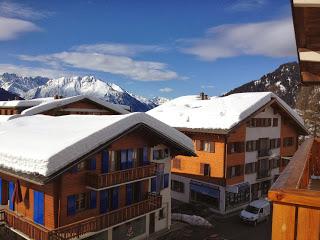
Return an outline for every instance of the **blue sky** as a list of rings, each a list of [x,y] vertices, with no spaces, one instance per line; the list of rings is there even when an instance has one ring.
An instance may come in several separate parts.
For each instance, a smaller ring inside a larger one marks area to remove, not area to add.
[[[251,80],[258,79],[264,74],[273,70],[282,63],[296,60],[296,54],[289,0],[176,0],[142,0],[132,1],[128,0],[48,1],[30,1],[0,1],[0,72],[11,72],[26,76],[40,76],[57,77],[67,75],[94,75],[104,80],[115,83],[127,90],[146,97],[159,96],[172,98],[181,95],[196,94],[203,90],[210,95],[218,95]]]

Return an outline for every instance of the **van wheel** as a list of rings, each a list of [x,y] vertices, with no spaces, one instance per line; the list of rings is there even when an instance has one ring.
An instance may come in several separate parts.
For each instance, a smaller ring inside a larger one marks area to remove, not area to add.
[[[257,224],[257,220],[255,220],[253,224],[253,225],[255,228]]]

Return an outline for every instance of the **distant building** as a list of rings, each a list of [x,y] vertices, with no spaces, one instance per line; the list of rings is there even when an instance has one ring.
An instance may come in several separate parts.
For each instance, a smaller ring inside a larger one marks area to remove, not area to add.
[[[28,116],[38,114],[57,116],[73,114],[88,115],[112,115],[129,113],[131,107],[124,105],[109,103],[105,101],[95,97],[83,95],[79,95],[77,96],[63,98],[58,96],[54,97],[42,98],[27,100],[22,100],[0,101],[0,115],[12,115],[19,114],[22,116]]]
[[[191,139],[174,129],[144,113],[131,113],[131,114],[107,116],[79,116],[71,115],[58,117],[39,115],[18,118],[0,125],[0,200],[4,208],[0,212],[0,220],[5,226],[27,239],[45,240],[92,239],[143,239],[157,231],[170,228],[171,222],[171,196],[170,192],[171,168],[171,159],[177,155],[195,156]]]
[[[242,93],[221,97],[209,97],[203,94],[199,96],[186,96],[175,99],[151,110],[147,113],[184,133],[192,139],[198,156],[194,157],[178,156],[172,160],[172,197],[185,202],[199,201],[210,205],[215,211],[223,214],[241,208],[252,200],[266,196],[271,185],[288,163],[298,147],[298,135],[308,135],[307,129],[303,126],[303,121],[296,112],[277,96],[269,92],[261,93]]]

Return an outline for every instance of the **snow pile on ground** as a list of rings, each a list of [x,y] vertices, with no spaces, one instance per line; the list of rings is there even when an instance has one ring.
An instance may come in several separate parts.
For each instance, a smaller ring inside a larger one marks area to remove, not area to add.
[[[207,100],[202,100],[196,95],[179,97],[163,104],[147,112],[148,114],[173,127],[197,129],[229,129],[237,124],[271,101],[272,99],[276,99],[279,104],[303,126],[303,121],[299,115],[282,100],[277,96],[270,92],[251,92],[249,93],[239,93],[221,97],[211,97]]]
[[[3,123],[7,122],[8,121],[16,118],[20,116],[21,115],[0,115],[0,124]]]
[[[192,215],[183,214],[177,213],[172,213],[172,220],[174,220],[184,222],[189,224],[193,226],[211,227],[212,227],[212,224],[205,219],[200,216]]]
[[[168,138],[178,146],[191,154],[194,152],[192,140],[180,132],[159,121],[144,113],[133,113],[122,115],[106,115],[102,116],[88,115],[69,115],[57,117],[41,115],[28,116],[15,119],[0,124],[0,166],[18,171],[29,173],[36,173],[45,176],[49,176],[59,170],[100,146],[117,137],[128,130],[139,124],[143,124]]]

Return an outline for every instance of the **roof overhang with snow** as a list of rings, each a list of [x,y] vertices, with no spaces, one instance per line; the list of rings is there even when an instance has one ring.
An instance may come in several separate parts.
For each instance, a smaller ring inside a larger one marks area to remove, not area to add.
[[[121,114],[125,114],[129,113],[130,108],[129,106],[110,103],[100,99],[92,96],[83,95],[80,95],[76,96],[58,99],[51,101],[44,102],[27,109],[21,112],[21,115],[29,116],[37,114],[40,114],[53,109],[62,107],[72,103],[84,100],[88,100],[97,104],[114,112]]]
[[[180,132],[144,113],[130,113],[132,114],[120,115],[94,116],[89,115],[83,116],[77,116],[71,115],[56,117],[40,115],[30,116],[15,119],[0,125],[0,144],[0,172],[11,175],[39,184],[44,184],[88,157],[106,147],[113,142],[139,127],[143,127],[148,129],[166,141],[177,153],[191,156],[195,156],[192,140]]]
[[[296,40],[297,50],[299,61],[300,66],[301,78],[302,83],[309,84],[320,84],[320,53],[319,55],[320,47],[319,39],[320,37],[320,0],[292,0],[292,11],[295,34]]]
[[[147,113],[161,121],[184,132],[202,132],[218,134],[227,134],[261,111],[269,105],[276,106],[280,109],[282,114],[287,115],[297,127],[301,135],[308,135],[308,130],[305,128],[303,120],[295,111],[276,95],[270,92],[250,92],[248,93],[240,93],[222,97],[212,97],[207,100],[201,100],[196,96],[185,96],[174,99],[147,112]]]

